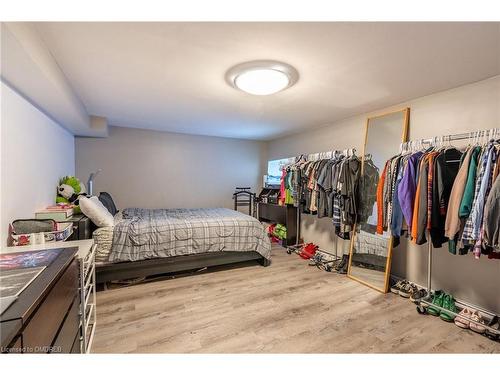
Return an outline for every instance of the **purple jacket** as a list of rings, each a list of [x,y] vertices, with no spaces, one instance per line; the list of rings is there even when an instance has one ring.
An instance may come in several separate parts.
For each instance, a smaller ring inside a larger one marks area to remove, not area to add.
[[[419,162],[423,154],[421,151],[415,153],[408,158],[408,162],[401,181],[398,186],[398,199],[406,222],[410,233],[411,227],[417,183],[416,175]]]

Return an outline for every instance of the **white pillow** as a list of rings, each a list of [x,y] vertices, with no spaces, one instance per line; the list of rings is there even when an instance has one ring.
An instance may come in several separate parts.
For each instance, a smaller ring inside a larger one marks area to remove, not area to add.
[[[89,198],[83,196],[79,198],[79,205],[82,212],[84,214],[98,227],[108,227],[114,225],[114,220],[112,215],[107,209],[99,200],[96,196],[92,196]]]

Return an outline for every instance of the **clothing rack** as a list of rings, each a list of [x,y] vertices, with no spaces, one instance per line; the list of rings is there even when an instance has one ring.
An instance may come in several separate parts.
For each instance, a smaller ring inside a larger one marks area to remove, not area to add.
[[[323,152],[307,154],[302,154],[296,157],[296,163],[302,159],[309,161],[315,161],[325,159],[331,159],[337,156],[342,155],[347,157],[356,155],[356,148],[348,148],[343,150],[334,150]],[[296,221],[297,231],[296,241],[295,245],[289,246],[289,253],[298,249],[303,245],[300,244],[301,212],[301,203],[299,198],[297,209],[297,217]],[[332,257],[334,257],[334,261],[341,259],[338,255],[338,239],[336,235],[334,235],[334,254],[322,249],[318,249],[319,251]],[[299,190],[298,196],[301,197],[301,191]]]
[[[465,140],[469,140],[473,143],[477,143],[482,140],[485,144],[492,138],[500,136],[500,128],[489,129],[441,136],[430,138],[410,141],[402,143],[400,149],[401,151],[410,150],[415,146],[444,144],[446,142]],[[431,302],[432,282],[432,263],[433,247],[430,235],[430,231],[427,231],[428,241],[428,256],[427,279],[427,297],[421,300],[417,305],[417,311],[421,314],[425,313],[425,307],[432,307],[448,313],[452,316],[456,316],[459,314],[452,311],[436,305]],[[462,301],[456,300],[458,306],[464,308],[469,308],[477,310],[489,317],[493,317],[497,314],[481,307]],[[460,318],[481,326],[500,335],[500,331],[471,319],[465,315],[461,315]]]

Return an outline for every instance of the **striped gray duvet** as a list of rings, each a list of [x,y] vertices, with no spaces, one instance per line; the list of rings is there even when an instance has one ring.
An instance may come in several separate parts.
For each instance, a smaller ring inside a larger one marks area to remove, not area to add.
[[[152,258],[225,251],[255,251],[270,260],[271,245],[263,226],[257,219],[239,212],[225,208],[175,209],[151,209],[129,208],[122,211],[122,219],[116,220],[113,232],[113,242],[109,256],[109,261],[114,262],[143,260]]]

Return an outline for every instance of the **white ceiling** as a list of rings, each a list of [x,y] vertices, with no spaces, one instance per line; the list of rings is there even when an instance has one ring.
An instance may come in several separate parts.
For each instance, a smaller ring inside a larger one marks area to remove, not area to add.
[[[354,115],[386,107],[414,98],[476,81],[500,74],[500,23],[37,23],[36,27],[89,114],[106,117],[110,125],[197,134],[254,139],[270,139],[324,125]],[[236,90],[228,85],[224,78],[226,71],[235,64],[255,59],[274,59],[293,65],[301,75],[297,84],[288,90],[266,97],[253,96]]]

